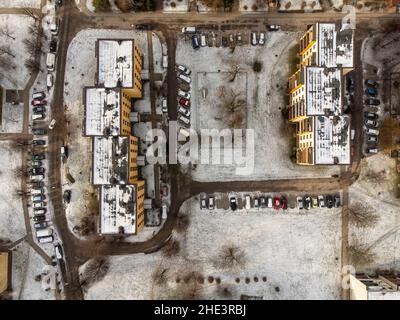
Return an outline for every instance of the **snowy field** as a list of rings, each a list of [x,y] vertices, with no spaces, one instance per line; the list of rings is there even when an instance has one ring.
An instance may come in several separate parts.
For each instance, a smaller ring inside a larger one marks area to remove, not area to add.
[[[320,2],[317,0],[305,0],[307,1],[299,0],[280,0],[280,6],[279,11],[299,11],[301,10],[305,12],[321,11],[322,9]]]
[[[159,252],[149,255],[139,255],[119,257],[112,257],[110,271],[103,280],[93,285],[86,294],[85,299],[172,299],[181,297],[178,291],[186,284],[177,285],[176,278],[182,279],[191,271],[202,275],[206,282],[197,286],[198,297],[208,299],[221,299],[218,289],[222,287],[229,287],[232,294],[230,299],[239,299],[241,294],[261,296],[265,299],[339,299],[341,282],[340,263],[340,209],[313,210],[305,214],[299,214],[297,209],[290,210],[285,214],[276,213],[271,210],[252,210],[246,213],[243,209],[234,213],[230,211],[216,210],[211,213],[200,212],[198,199],[192,198],[186,202],[182,208],[182,212],[188,212],[191,222],[187,232],[182,235],[175,234],[174,237],[180,241],[180,255],[172,258],[166,258]],[[229,271],[216,266],[214,262],[220,252],[222,245],[237,245],[245,253],[246,261],[243,270]],[[158,285],[152,281],[152,274],[157,268],[166,269],[166,284]],[[209,276],[221,279],[221,285],[206,283]],[[245,283],[247,278],[251,279],[249,283]]]
[[[0,237],[4,239],[9,239],[12,241],[16,241],[26,235],[22,205],[22,203],[16,194],[16,191],[21,189],[21,180],[14,177],[14,169],[21,165],[21,155],[19,151],[12,150],[9,142],[0,142],[0,184],[3,191],[0,196]]]
[[[360,202],[369,206],[378,217],[378,221],[370,228],[358,228],[353,225],[350,229],[350,244],[358,243],[366,247],[375,257],[374,262],[365,268],[373,270],[377,268],[389,270],[398,270],[400,267],[400,206],[400,199],[396,199],[394,195],[395,177],[395,160],[381,153],[367,158],[362,161],[362,168],[360,178],[349,189],[350,204]],[[366,173],[371,172],[382,172],[382,177],[379,182],[370,181]]]
[[[17,105],[13,105],[10,103],[3,103],[2,114],[1,133],[18,133],[22,132],[23,126],[24,105],[21,103]]]
[[[0,3],[0,8],[40,8],[41,2],[41,0],[1,0]]]
[[[6,70],[2,67],[0,67],[0,84],[6,89],[24,89],[25,86],[29,78],[29,73],[23,63],[29,58],[29,54],[25,49],[23,42],[23,40],[29,36],[28,29],[29,25],[34,21],[27,16],[22,15],[0,14],[0,28],[8,28],[11,37],[15,38],[15,40],[5,35],[0,35],[0,43],[9,45],[11,52],[13,56],[9,56],[11,62],[14,66],[10,70]]]
[[[281,110],[286,104],[285,99],[287,83],[289,72],[290,51],[296,43],[300,33],[278,31],[272,33],[266,32],[266,45],[254,47],[249,45],[237,46],[232,55],[229,48],[203,47],[196,51],[192,49],[189,39],[182,38],[178,40],[176,62],[185,65],[192,71],[191,102],[191,121],[197,130],[203,122],[212,122],[216,120],[213,112],[198,111],[202,97],[202,85],[198,82],[204,77],[204,73],[224,73],[230,70],[232,62],[239,65],[241,73],[246,74],[247,88],[247,129],[253,129],[255,136],[255,151],[254,170],[251,175],[236,175],[234,165],[198,165],[196,170],[192,174],[193,178],[200,181],[233,180],[254,180],[317,177],[329,177],[334,174],[338,174],[340,169],[336,166],[322,166],[306,167],[293,164],[290,159],[290,142],[291,136],[286,127],[286,123],[281,114]],[[229,81],[226,79],[223,83],[210,81],[207,89],[208,93]],[[253,63],[258,60],[263,64],[261,73],[255,73],[252,69]],[[241,84],[241,88],[246,88],[246,84]],[[216,105],[210,105],[209,109],[213,109]]]
[[[189,9],[189,5],[188,0],[163,0],[163,11],[167,13],[172,13],[187,12]]]

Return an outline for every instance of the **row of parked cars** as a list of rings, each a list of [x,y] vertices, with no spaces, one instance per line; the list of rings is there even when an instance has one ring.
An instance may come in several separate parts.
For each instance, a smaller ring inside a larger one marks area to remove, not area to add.
[[[297,207],[302,210],[303,209],[309,210],[313,208],[325,208],[323,207],[332,208],[334,207],[337,208],[341,206],[341,199],[339,194],[331,195],[330,194],[325,196],[324,195],[312,196],[306,195],[308,196],[297,196],[296,199]]]
[[[378,139],[379,133],[378,126],[379,117],[377,113],[369,111],[365,111],[364,114],[364,120],[367,146],[365,150],[366,154],[373,154],[378,153]],[[379,93],[378,90],[378,83],[374,80],[368,78],[365,82],[365,94],[367,97],[365,100],[365,104],[367,107],[376,106],[380,106],[380,100],[377,98]]]
[[[182,83],[182,82],[186,84],[186,86],[182,86],[182,85],[178,87],[178,96],[177,101],[178,115],[177,119],[179,124],[186,128],[190,128],[190,114],[191,116],[190,106],[191,96],[190,91],[191,77],[190,79],[191,71],[186,66],[180,65],[176,66],[178,81]]]

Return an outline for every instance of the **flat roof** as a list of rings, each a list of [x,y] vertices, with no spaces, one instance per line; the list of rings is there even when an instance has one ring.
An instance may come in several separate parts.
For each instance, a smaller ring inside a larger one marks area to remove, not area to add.
[[[353,59],[354,39],[354,33],[352,29],[350,24],[342,23],[340,28],[337,33],[337,40],[336,59],[336,63],[344,68],[352,68],[354,65]]]
[[[319,34],[318,43],[319,61],[319,65],[331,68],[336,66],[336,58],[335,54],[336,46],[336,29],[335,24],[331,23],[319,23],[319,29],[318,36]]]
[[[102,185],[100,192],[100,233],[105,234],[116,234],[120,233],[120,228],[123,228],[125,234],[136,234],[136,185]]]
[[[126,184],[128,181],[128,174],[129,166],[128,168],[129,148],[129,137],[123,137],[119,136],[115,137],[96,137],[93,138],[93,143],[92,180],[94,185],[111,184]]]
[[[125,88],[129,88],[133,87],[133,59],[134,55],[133,48],[133,40],[110,40],[102,39],[98,41],[98,84],[107,88],[121,87]]]
[[[306,67],[306,99],[307,115],[339,115],[342,111],[342,98],[341,71],[336,68],[310,67]]]
[[[315,140],[315,164],[350,164],[350,120],[349,116],[344,115],[342,116],[332,116],[328,117],[324,116],[315,116],[315,128],[314,132]]]
[[[119,135],[120,133],[121,116],[120,111],[120,89],[92,88],[85,88],[85,135],[96,135],[100,136],[105,135]]]

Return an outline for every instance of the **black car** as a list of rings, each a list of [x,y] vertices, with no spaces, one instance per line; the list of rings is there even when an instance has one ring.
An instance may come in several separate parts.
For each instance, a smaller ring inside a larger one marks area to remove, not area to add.
[[[288,208],[287,202],[287,198],[285,196],[281,196],[280,201],[281,207],[284,211],[285,210]]]
[[[366,79],[368,80],[365,80],[365,84],[370,87],[375,87],[375,89],[378,85],[378,83],[374,80],[370,79]]]
[[[63,194],[63,199],[65,203],[70,203],[71,197],[71,190],[65,190]]]
[[[44,140],[33,140],[32,143],[32,145],[37,146],[45,145],[46,143],[46,141]]]
[[[149,30],[153,30],[153,26],[150,24],[136,24],[135,27],[137,30],[142,30],[146,31]]]
[[[366,99],[365,102],[366,105],[380,105],[380,100],[378,99],[368,98],[370,99]]]
[[[198,37],[197,35],[192,35],[191,40],[193,49],[197,49],[196,50],[200,48]]]
[[[327,195],[326,198],[326,204],[328,208],[332,208],[333,206],[333,199],[332,195]]]
[[[32,133],[35,135],[45,135],[47,134],[47,130],[43,128],[34,128],[33,130],[32,128]]]
[[[44,181],[32,181],[31,184],[31,188],[34,189],[42,189],[44,186]]]
[[[311,197],[309,196],[305,196],[304,199],[304,206],[306,210],[310,210],[311,208]]]
[[[45,159],[45,155],[43,154],[34,154],[31,156],[31,160],[43,160]]]
[[[373,120],[376,120],[378,117],[379,116],[375,113],[371,112],[364,112],[365,119],[366,118]]]
[[[341,207],[340,206],[341,204],[340,195],[336,194],[334,198],[334,204],[335,208]]]
[[[53,39],[53,41],[52,39],[49,45],[50,52],[54,52],[52,53],[56,52],[57,48],[57,40]]]
[[[36,168],[32,168],[31,171],[32,175],[43,174],[45,173],[45,169],[43,167],[40,167]]]
[[[261,208],[265,208],[266,206],[266,198],[263,196],[262,196],[258,199],[260,199],[260,206]]]
[[[42,215],[35,215],[33,218],[34,221],[37,222],[42,222],[46,220],[46,218],[44,214]]]
[[[33,108],[33,110],[34,114],[38,114],[46,112],[45,111],[45,107],[43,106],[37,106]]]
[[[227,47],[228,45],[228,38],[223,36],[222,39],[222,47]]]
[[[237,202],[235,197],[231,197],[230,200],[230,207],[232,211],[235,211],[237,208]]]
[[[38,222],[34,223],[34,228],[37,229],[43,229],[48,227],[48,225],[47,221],[42,221],[44,222]]]

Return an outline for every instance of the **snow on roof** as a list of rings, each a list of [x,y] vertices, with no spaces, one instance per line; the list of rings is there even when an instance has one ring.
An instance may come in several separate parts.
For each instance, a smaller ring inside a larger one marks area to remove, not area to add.
[[[341,72],[338,68],[331,69],[319,67],[306,67],[306,99],[307,115],[332,115],[330,114],[339,115],[341,112],[342,107],[341,88]]]
[[[116,137],[94,137],[93,142],[93,184],[99,185],[104,184],[125,184],[128,180],[128,171],[129,167],[128,163],[129,143],[129,137],[123,137],[120,136]]]
[[[136,234],[136,190],[135,185],[125,185],[103,186],[101,187],[100,206],[101,209],[100,214],[100,233],[107,234],[116,234],[120,232],[120,227],[124,228],[124,234]]]
[[[324,116],[315,116],[315,164],[350,164],[350,118],[347,116],[332,116],[328,117]]]
[[[133,50],[133,40],[98,40],[98,84],[107,88],[121,87],[128,88],[133,87],[133,59],[134,55]]]
[[[354,34],[350,24],[342,24],[341,29],[337,33],[337,40],[336,59],[336,63],[344,68],[353,68],[353,54],[354,38]]]
[[[85,128],[85,135],[120,135],[120,124],[121,120],[120,109],[120,89],[91,88],[86,88],[86,96],[85,107],[86,111]]]

